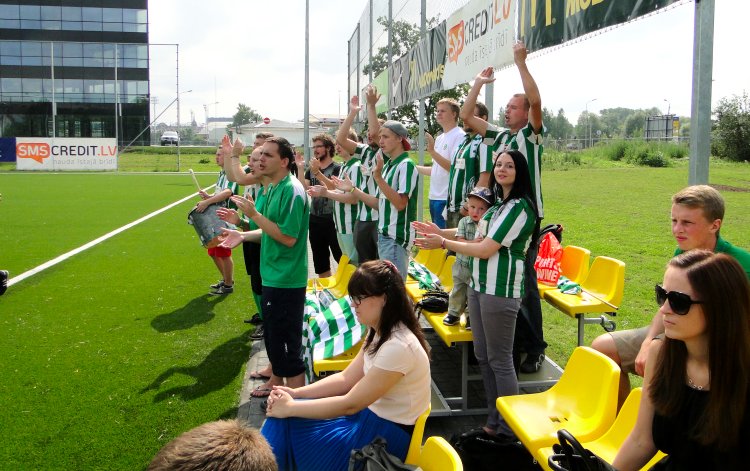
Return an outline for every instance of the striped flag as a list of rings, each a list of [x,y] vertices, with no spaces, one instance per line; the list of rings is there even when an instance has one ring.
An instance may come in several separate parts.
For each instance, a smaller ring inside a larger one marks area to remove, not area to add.
[[[440,288],[441,284],[439,278],[422,264],[410,258],[408,269],[408,275],[417,281],[421,290],[431,290]]]
[[[349,296],[341,298],[330,304],[327,308],[323,308],[316,293],[307,293],[305,305],[303,336],[303,360],[305,364],[307,383],[311,382],[313,374],[313,361],[331,358],[345,352],[361,340],[367,328],[359,323],[355,315]]]

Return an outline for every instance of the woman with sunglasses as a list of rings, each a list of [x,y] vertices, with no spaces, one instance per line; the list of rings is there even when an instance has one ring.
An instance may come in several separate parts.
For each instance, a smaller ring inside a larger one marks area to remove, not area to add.
[[[750,441],[750,414],[747,407],[750,394],[750,285],[743,269],[736,260],[725,254],[716,254],[702,250],[692,250],[673,258],[668,265],[662,286],[656,285],[656,298],[663,318],[665,336],[662,342],[652,342],[647,360],[641,402],[636,424],[612,464],[620,471],[641,469],[659,450],[669,455],[659,468],[672,470],[747,469],[748,462],[744,448]]]
[[[275,387],[268,399],[267,417],[261,431],[271,445],[280,469],[312,469],[347,470],[350,452],[369,444],[377,435],[386,439],[388,452],[405,460],[414,425],[418,417],[427,410],[431,399],[428,347],[396,266],[391,261],[377,260],[361,264],[349,280],[348,289],[358,320],[369,328],[360,352],[344,371],[300,388]]]
[[[432,223],[414,223],[415,231],[423,236],[415,241],[415,245],[425,249],[443,248],[472,257],[470,261],[471,280],[468,290],[468,309],[473,333],[474,349],[481,371],[489,412],[486,424],[478,431],[493,435],[512,435],[512,431],[500,417],[495,404],[497,397],[518,394],[518,384],[512,356],[516,318],[523,294],[524,262],[526,252],[532,239],[537,217],[537,210],[527,163],[523,154],[516,150],[510,150],[497,155],[494,165],[494,178],[491,188],[498,197],[496,203],[489,208],[478,224],[474,240],[464,242],[455,240],[455,229],[442,230]]]

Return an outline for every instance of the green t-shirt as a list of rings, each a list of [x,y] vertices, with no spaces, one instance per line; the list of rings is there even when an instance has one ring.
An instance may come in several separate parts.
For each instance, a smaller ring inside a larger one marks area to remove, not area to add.
[[[491,238],[501,245],[499,250],[487,259],[472,257],[470,266],[472,274],[470,285],[475,291],[500,297],[519,298],[523,297],[524,262],[536,222],[536,218],[531,203],[526,199],[514,199],[503,204],[499,202],[492,206],[485,214],[478,226],[477,233]]]
[[[738,247],[737,247],[726,241],[719,236],[716,245],[714,252],[719,253],[724,253],[734,258],[742,267],[750,280],[750,252]],[[675,250],[674,257],[684,252],[679,247]]]
[[[395,191],[408,197],[408,202],[405,208],[400,211],[390,202],[382,192],[378,191],[379,203],[379,213],[378,230],[380,234],[393,239],[400,245],[409,250],[413,241],[415,232],[411,224],[416,219],[418,198],[416,194],[418,174],[417,168],[408,156],[408,153],[404,152],[399,156],[386,162],[382,170],[383,179]]]
[[[296,238],[296,242],[292,247],[288,247],[275,240],[264,232],[261,238],[261,274],[264,286],[276,288],[301,288],[306,286],[308,273],[307,240],[308,236],[310,207],[306,193],[303,186],[297,178],[287,175],[277,184],[268,184],[266,190],[266,196],[264,217],[275,223],[284,235]]]

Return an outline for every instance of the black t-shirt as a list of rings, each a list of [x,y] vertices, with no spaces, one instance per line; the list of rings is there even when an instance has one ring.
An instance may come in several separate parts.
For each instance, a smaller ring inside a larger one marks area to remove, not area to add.
[[[681,411],[673,417],[666,417],[655,412],[652,427],[652,434],[654,443],[659,450],[669,455],[667,467],[659,469],[676,470],[737,470],[750,468],[748,457],[744,448],[750,438],[750,415],[747,408],[741,429],[737,445],[727,452],[718,452],[714,447],[702,445],[692,438],[696,430],[702,426],[700,419],[709,399],[709,391],[700,391],[684,385],[687,390],[686,401]]]
[[[310,216],[327,217],[332,217],[333,209],[333,202],[331,199],[324,197],[313,197],[310,212]],[[342,165],[338,163],[334,162],[324,169],[321,167],[321,172],[329,179],[333,176],[339,176]],[[305,173],[305,179],[310,181],[310,185],[323,185],[323,183],[313,176],[311,174],[309,168]]]

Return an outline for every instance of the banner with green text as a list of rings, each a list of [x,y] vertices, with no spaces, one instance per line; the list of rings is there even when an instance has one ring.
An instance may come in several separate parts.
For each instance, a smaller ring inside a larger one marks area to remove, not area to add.
[[[408,52],[398,60],[393,62],[390,73],[390,87],[388,99],[388,105],[392,109],[428,96],[443,89],[443,78],[446,56],[446,45],[445,20],[436,27],[428,31],[424,37]]]
[[[680,0],[518,0],[518,37],[522,37],[529,51],[537,51],[548,47],[555,46],[603,28],[614,26],[653,12]]]

